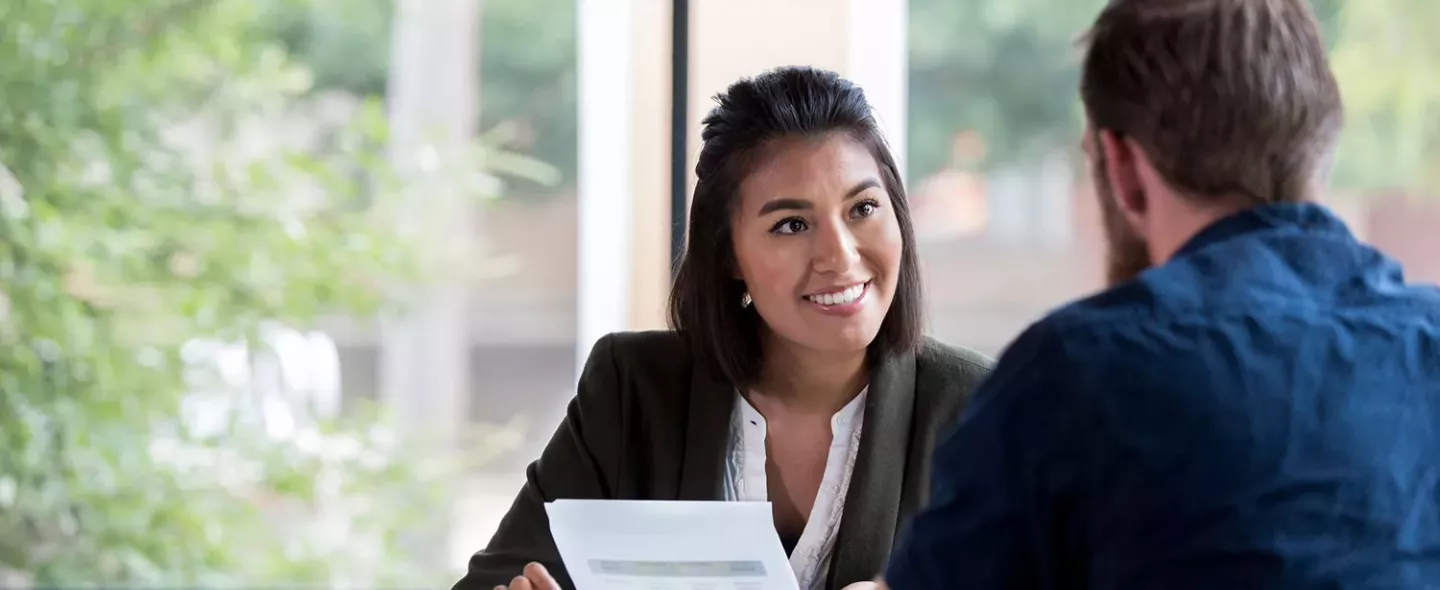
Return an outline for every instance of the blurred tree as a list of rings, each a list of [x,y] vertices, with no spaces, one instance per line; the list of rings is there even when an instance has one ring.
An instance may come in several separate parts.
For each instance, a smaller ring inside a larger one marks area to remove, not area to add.
[[[984,139],[986,159],[976,164],[985,169],[1037,155],[1055,146],[1077,141],[1079,126],[1077,93],[1078,63],[1074,41],[1104,4],[1103,0],[1016,0],[1008,2],[932,0],[910,0],[910,68],[909,177],[913,184],[949,163],[952,140],[957,134],[971,130]]]
[[[1082,118],[1077,99],[1078,55],[1073,42],[1104,5],[1104,0],[1017,0],[1009,2],[930,0],[910,0],[910,68],[909,177],[915,182],[948,164],[952,139],[960,132],[977,131],[986,141],[987,157],[979,166],[988,168],[1034,157],[1038,152],[1076,142]],[[1347,99],[1348,119],[1334,179],[1337,186],[1362,192],[1433,185],[1440,177],[1440,82],[1440,5],[1428,0],[1315,0],[1311,1],[1332,45],[1332,60]]]
[[[214,392],[217,374],[244,373],[220,406],[253,405],[263,359],[277,356],[273,325],[305,326],[322,313],[373,314],[393,286],[423,280],[412,243],[392,237],[397,209],[406,206],[384,172],[385,122],[380,102],[311,92],[311,72],[292,63],[261,22],[263,6],[250,0],[70,0],[69,2],[0,2],[0,255],[0,583],[8,587],[253,587],[276,586],[417,587],[443,583],[444,573],[403,560],[393,533],[431,510],[437,480],[430,461],[416,461],[379,417],[318,418],[282,437],[220,411],[220,427],[197,431],[182,409]],[[486,158],[483,164],[457,162],[468,194],[487,195],[494,187],[471,178],[505,158]],[[227,342],[244,357],[239,369],[206,352],[205,342]]]
[[[1340,80],[1346,104],[1346,124],[1333,176],[1338,187],[1367,192],[1406,191],[1421,195],[1440,196],[1440,104],[1440,4],[1430,0],[1349,0],[1337,7],[1334,22],[1332,64]]]
[[[519,195],[546,195],[555,193],[550,181],[573,182],[577,171],[577,15],[574,0],[484,0],[479,66],[482,78],[479,102],[482,106],[480,128],[490,130],[499,144],[555,166],[559,178],[544,176],[545,182],[517,182],[510,192]],[[267,28],[284,41],[287,48],[315,72],[317,90],[338,89],[364,96],[383,97],[386,87],[392,3],[387,0],[340,0],[299,4],[289,0],[269,0]]]
[[[1081,121],[1075,93],[1078,61],[1073,41],[1104,4],[1103,0],[1015,0],[1010,2],[931,0],[910,0],[910,179],[917,180],[947,165],[952,138],[966,130],[980,132],[987,145],[986,169],[1073,142]],[[1439,173],[1433,82],[1440,58],[1433,45],[1440,32],[1435,20],[1436,4],[1427,0],[1311,0],[1333,45],[1335,65],[1349,100],[1350,118],[1335,176],[1335,185],[1361,191],[1430,184]],[[556,165],[565,181],[574,180],[576,151],[574,0],[487,0],[483,24],[482,71],[482,128],[500,128],[508,145]],[[317,88],[341,88],[373,96],[383,93],[389,4],[383,0],[355,0],[314,8],[275,11],[274,27],[317,73]],[[533,192],[534,185],[520,185],[520,192]]]

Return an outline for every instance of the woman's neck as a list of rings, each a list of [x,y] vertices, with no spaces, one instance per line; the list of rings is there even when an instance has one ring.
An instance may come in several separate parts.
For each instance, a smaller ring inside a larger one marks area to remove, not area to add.
[[[865,350],[854,353],[828,354],[807,350],[772,337],[765,342],[761,377],[752,392],[796,411],[833,415],[853,400],[868,384]]]

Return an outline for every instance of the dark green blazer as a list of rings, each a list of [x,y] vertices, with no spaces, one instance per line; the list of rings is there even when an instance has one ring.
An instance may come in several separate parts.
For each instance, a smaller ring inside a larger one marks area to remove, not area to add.
[[[527,468],[527,481],[486,548],[471,558],[467,575],[454,586],[455,590],[490,590],[509,581],[530,561],[541,561],[567,589],[572,587],[550,534],[544,503],[557,499],[723,500],[724,465],[735,386],[699,366],[681,338],[673,332],[614,333],[599,340],[590,354],[566,416],[539,459]],[[839,527],[827,587],[834,589],[881,574],[900,528],[927,500],[932,448],[955,420],[980,381],[990,370],[993,361],[975,352],[950,347],[927,339],[917,352],[878,362],[871,376],[860,449]]]

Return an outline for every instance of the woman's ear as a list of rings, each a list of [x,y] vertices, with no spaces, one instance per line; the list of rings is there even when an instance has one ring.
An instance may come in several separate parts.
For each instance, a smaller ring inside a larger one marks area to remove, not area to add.
[[[734,247],[732,243],[730,252],[723,258],[722,263],[723,267],[727,269],[732,279],[742,283],[742,287],[744,282],[744,277],[741,272],[737,257],[733,250]]]

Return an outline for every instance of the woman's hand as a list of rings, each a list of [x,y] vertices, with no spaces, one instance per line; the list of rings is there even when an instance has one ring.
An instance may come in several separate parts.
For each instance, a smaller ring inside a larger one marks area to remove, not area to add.
[[[508,586],[496,586],[494,590],[561,590],[560,585],[548,572],[544,566],[537,562],[530,562],[524,569],[522,575],[515,577]]]

